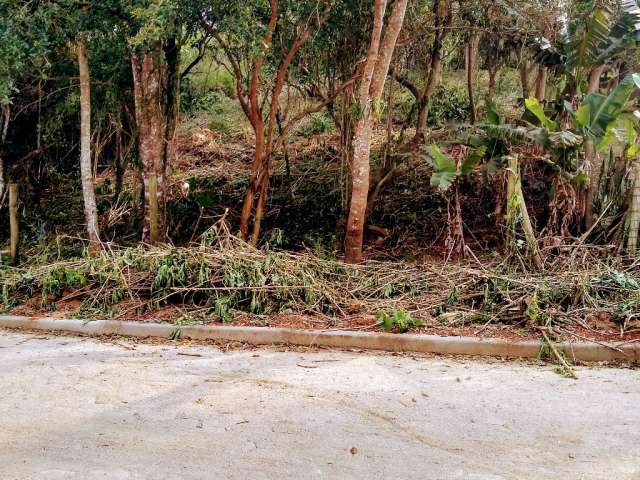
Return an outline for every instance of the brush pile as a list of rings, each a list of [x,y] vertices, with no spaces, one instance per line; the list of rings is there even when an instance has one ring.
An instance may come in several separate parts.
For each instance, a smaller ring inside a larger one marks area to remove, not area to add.
[[[640,269],[638,264],[594,258],[570,269],[562,262],[550,263],[543,273],[525,273],[505,264],[493,264],[489,261],[464,264],[429,261],[424,264],[372,261],[359,265],[347,265],[338,260],[305,253],[258,250],[232,236],[223,224],[218,224],[205,233],[197,245],[186,248],[165,247],[105,248],[99,256],[15,269],[3,266],[0,272],[0,308],[6,310],[37,298],[44,309],[54,309],[57,302],[73,299],[82,301],[79,314],[124,316],[155,310],[169,304],[177,304],[186,312],[197,312],[208,321],[231,322],[237,314],[270,315],[289,313],[346,319],[388,311],[403,311],[415,318],[443,325],[501,323],[516,326],[544,326],[573,323],[589,327],[590,318],[605,319],[616,324],[621,332],[637,330],[640,313]]]

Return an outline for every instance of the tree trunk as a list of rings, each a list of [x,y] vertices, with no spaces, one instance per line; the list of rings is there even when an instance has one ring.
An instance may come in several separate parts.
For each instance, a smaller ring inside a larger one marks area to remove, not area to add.
[[[627,246],[626,250],[629,255],[635,255],[637,251],[639,228],[640,230],[640,159],[636,158],[634,165],[634,181],[630,206],[628,215],[629,215],[627,223],[628,234],[627,239]]]
[[[249,240],[249,233],[251,216],[254,209],[254,205],[257,193],[261,190],[263,169],[266,161],[264,138],[264,124],[261,117],[256,119],[256,123],[254,127],[255,137],[255,148],[249,185],[244,198],[240,219],[240,231],[241,235],[244,240]]]
[[[496,62],[496,65],[491,65],[488,69],[488,76],[487,93],[490,98],[494,97],[497,80],[497,76],[499,71],[499,67]]]
[[[381,41],[386,5],[386,0],[375,0],[373,30],[359,89],[358,101],[360,108],[360,115],[356,123],[353,143],[352,188],[350,209],[347,224],[345,243],[345,260],[352,263],[361,262],[363,242],[370,179],[370,162],[371,136],[373,128],[372,106],[380,100],[399,33],[403,24],[408,0],[395,0],[384,37]]]
[[[2,155],[2,147],[6,140],[10,118],[10,106],[5,105],[0,108],[0,205],[2,204],[6,191],[6,176],[5,161]]]
[[[548,72],[548,68],[541,65],[538,67],[538,71],[536,79],[535,92],[535,96],[540,102],[544,102],[546,95],[546,88]]]
[[[85,38],[80,34],[77,41],[77,50],[80,80],[80,109],[81,113],[80,132],[80,166],[86,226],[91,252],[96,252],[100,244],[98,218],[92,172],[91,149],[91,113],[90,80],[89,64],[87,55]]]
[[[12,263],[15,267],[19,262],[19,228],[18,205],[18,185],[14,183],[9,183],[9,202],[10,224],[10,254]]]
[[[166,216],[165,185],[173,152],[175,128],[177,124],[178,81],[176,76],[177,58],[166,58],[164,62],[160,59],[163,54],[167,57],[167,49],[156,43],[150,51],[139,56],[132,52],[131,57],[138,138],[138,153],[142,167],[142,177],[144,188],[144,219],[142,233],[142,241],[153,244],[164,241],[166,234]],[[150,181],[153,176],[156,180],[156,194],[154,200],[157,206],[152,213],[150,206]],[[156,238],[151,238],[152,214],[157,228]]]
[[[527,99],[531,97],[531,91],[530,93],[531,85],[530,77],[532,74],[536,64],[529,64],[528,60],[525,58],[525,54],[522,50],[520,53],[519,66],[519,73],[522,91],[523,99]]]
[[[414,140],[419,143],[424,142],[424,132],[426,129],[431,102],[434,93],[441,82],[442,76],[443,42],[447,33],[447,29],[451,23],[451,9],[450,2],[446,0],[436,0],[433,7],[435,16],[435,35],[433,45],[431,49],[431,54],[429,70],[424,90],[418,102],[418,117],[416,127],[416,132]]]
[[[0,207],[1,209],[5,196],[6,183],[5,178],[5,165],[4,158],[3,158],[0,153]]]
[[[477,65],[478,49],[480,37],[476,32],[470,34],[466,45],[465,52],[466,52],[465,57],[466,82],[470,107],[470,120],[471,124],[475,124],[477,115],[476,110],[474,94],[474,89],[475,77],[477,70]]]

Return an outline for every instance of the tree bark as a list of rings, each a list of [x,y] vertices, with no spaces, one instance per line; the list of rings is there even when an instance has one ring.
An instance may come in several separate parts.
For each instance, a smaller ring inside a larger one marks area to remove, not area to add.
[[[640,230],[640,159],[636,158],[634,162],[634,181],[630,206],[628,214],[627,229],[627,246],[626,250],[629,255],[635,255],[637,251],[639,228]]]
[[[5,160],[4,160],[2,148],[6,140],[10,118],[10,107],[7,105],[0,107],[0,205],[2,204],[6,191],[6,177]]]
[[[385,12],[387,4],[386,0],[374,0],[374,19],[371,39],[359,88],[358,101],[360,109],[359,116],[356,122],[353,143],[352,188],[350,209],[347,223],[345,243],[345,261],[355,263],[362,261],[362,251],[370,178],[370,162],[371,136],[373,128],[373,108],[380,100],[399,33],[403,24],[408,0],[396,0],[384,36],[381,41]]]
[[[477,65],[478,49],[480,37],[476,32],[470,34],[467,42],[465,51],[466,53],[465,57],[466,59],[465,64],[467,89],[470,107],[470,120],[471,124],[475,124],[477,115],[476,110],[474,94],[474,89],[475,77],[477,70]]]
[[[538,67],[538,71],[536,79],[535,90],[535,97],[541,102],[545,101],[546,93],[546,87],[547,83],[548,69],[546,66],[541,65]]]
[[[488,82],[487,87],[488,95],[491,99],[495,92],[496,85],[497,81],[497,76],[499,71],[499,67],[496,63],[495,65],[490,65],[488,69]]]
[[[523,99],[527,99],[531,97],[531,80],[530,78],[536,66],[534,63],[530,63],[525,57],[525,52],[521,49],[519,56],[519,73],[522,91]]]
[[[443,65],[442,65],[444,41],[446,35],[452,19],[450,2],[447,0],[436,0],[433,7],[435,16],[435,35],[433,45],[431,49],[431,54],[429,70],[424,91],[418,100],[418,117],[416,125],[416,131],[414,140],[419,143],[424,142],[424,133],[426,129],[431,102],[434,93],[441,82]]]
[[[262,41],[262,48],[253,60],[250,72],[248,86],[237,58],[230,50],[223,38],[215,30],[210,30],[228,57],[236,82],[237,97],[244,112],[251,125],[255,135],[255,148],[248,187],[244,198],[240,221],[240,232],[243,239],[248,240],[251,218],[254,213],[251,241],[254,245],[258,243],[267,198],[270,164],[274,152],[281,146],[294,125],[307,115],[320,110],[331,101],[326,100],[299,113],[283,127],[278,120],[278,113],[280,106],[280,98],[285,85],[289,68],[298,52],[317,28],[325,22],[334,6],[330,2],[319,16],[316,12],[307,18],[305,23],[306,27],[298,33],[278,67],[275,80],[267,96],[260,101],[260,80],[263,74],[263,67],[277,24],[279,12],[279,0],[269,0],[270,10],[270,19]],[[264,119],[263,106],[267,102],[269,107],[268,113]],[[349,80],[341,88],[353,82]],[[206,29],[212,28],[204,24]]]
[[[144,190],[144,206],[143,241],[152,244],[164,241],[166,234],[166,211],[165,186],[173,151],[175,128],[177,124],[177,106],[179,85],[177,71],[179,56],[173,49],[173,57],[168,57],[167,48],[156,42],[149,51],[139,55],[132,53],[131,58],[133,76],[136,123],[139,140],[139,156],[142,166],[142,175]],[[155,176],[156,190],[154,201],[157,205],[153,212],[150,207],[150,180]],[[152,238],[151,233],[152,215],[156,227],[156,238]]]
[[[83,195],[86,226],[91,252],[95,252],[99,248],[100,240],[98,218],[92,172],[91,149],[91,108],[89,63],[86,48],[86,42],[84,36],[80,35],[77,40],[77,50],[80,80],[80,110],[81,114],[80,131],[80,160],[81,180]]]
[[[5,196],[6,183],[5,178],[5,165],[4,158],[3,158],[0,153],[0,207],[2,206]]]
[[[19,262],[19,228],[18,205],[18,185],[14,183],[9,183],[9,202],[10,224],[10,254],[12,263],[15,267]]]

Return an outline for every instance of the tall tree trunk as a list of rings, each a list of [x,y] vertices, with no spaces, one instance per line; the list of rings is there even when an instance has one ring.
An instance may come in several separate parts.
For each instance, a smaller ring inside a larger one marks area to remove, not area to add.
[[[162,84],[163,68],[158,59],[159,48],[154,52],[146,53],[140,57],[132,54],[131,58],[134,84],[134,95],[136,111],[136,120],[139,139],[139,158],[142,165],[142,175],[144,190],[144,205],[143,242],[155,244],[164,238],[164,227],[163,223],[165,170],[166,165],[165,156],[166,151],[165,138],[167,123],[162,106]],[[153,202],[158,204],[157,212],[152,212],[150,206],[150,183],[155,176],[157,195]],[[154,229],[155,238],[151,231],[152,222],[158,227]],[[152,220],[152,213],[157,214],[156,218]]]
[[[179,64],[179,48],[173,38],[162,44],[157,41],[149,51],[139,55],[132,53],[131,58],[133,76],[136,123],[139,140],[139,156],[142,166],[142,175],[144,190],[144,208],[143,241],[151,244],[155,244],[164,240],[166,236],[166,206],[165,191],[170,162],[174,154],[174,136],[177,123],[179,95],[179,75],[177,71]],[[156,194],[154,200],[154,207],[152,212],[150,198],[150,180],[155,177]],[[152,236],[152,222],[154,225]]]
[[[489,66],[488,71],[488,76],[487,93],[490,98],[494,97],[497,80],[497,76],[500,68],[497,62]]]
[[[252,165],[250,180],[244,199],[240,219],[240,232],[243,239],[248,240],[249,236],[250,222],[257,193],[261,190],[261,186],[264,180],[261,177],[261,172],[264,172],[263,168],[266,161],[265,146],[264,123],[261,117],[256,115],[254,126],[255,138],[255,147]]]
[[[480,37],[477,33],[473,32],[469,36],[465,49],[465,62],[466,80],[470,109],[470,120],[471,124],[475,124],[477,115],[476,110],[474,92],[475,77],[477,70],[477,60]]]
[[[627,230],[627,246],[626,250],[628,254],[635,255],[637,251],[639,228],[640,230],[640,158],[636,158],[633,165],[634,175],[634,180],[630,206],[628,211]]]
[[[538,71],[536,79],[535,90],[535,97],[541,102],[545,101],[546,93],[546,87],[547,83],[548,69],[546,66],[541,65],[538,67]]]
[[[361,113],[356,123],[353,143],[352,188],[350,209],[347,224],[345,244],[345,261],[354,263],[362,261],[362,251],[370,178],[370,162],[371,136],[373,128],[373,105],[380,100],[399,33],[403,24],[408,0],[396,0],[384,36],[381,40],[387,0],[375,0],[373,30],[359,89],[358,101]]]
[[[526,59],[524,50],[521,49],[519,56],[519,65],[518,67],[523,98],[527,99],[531,97],[531,77],[536,66],[533,62],[531,65],[527,59]]]
[[[3,155],[2,148],[6,140],[10,118],[10,107],[7,105],[0,107],[0,206],[6,193],[6,176],[5,161]]]
[[[442,76],[442,67],[444,40],[451,22],[451,6],[449,0],[436,0],[433,7],[435,18],[435,35],[433,45],[431,49],[431,54],[429,70],[424,90],[418,102],[418,117],[416,127],[416,132],[414,140],[419,143],[424,142],[424,132],[426,128],[431,104],[431,100],[435,91],[441,82]]]
[[[19,265],[19,227],[18,204],[18,185],[14,183],[9,183],[9,203],[10,225],[10,254],[13,266]]]
[[[4,159],[0,152],[0,207],[2,206],[5,196],[6,185],[5,174],[5,164]]]
[[[80,35],[77,40],[77,50],[80,80],[80,110],[81,114],[80,131],[80,166],[86,226],[91,252],[96,252],[99,247],[100,241],[98,218],[92,172],[91,149],[91,113],[90,80],[89,64],[86,49],[86,42],[84,36]]]

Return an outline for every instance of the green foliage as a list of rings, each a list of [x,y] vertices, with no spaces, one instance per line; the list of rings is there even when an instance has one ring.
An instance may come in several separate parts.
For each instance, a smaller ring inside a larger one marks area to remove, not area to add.
[[[640,89],[640,74],[630,74],[607,96],[597,93],[592,93],[586,96],[583,102],[575,113],[571,111],[579,133],[592,140],[596,143],[600,143],[605,137],[610,126],[616,122],[622,114],[632,94],[636,91]]]
[[[390,331],[396,329],[401,333],[406,333],[409,329],[423,326],[425,324],[420,320],[415,318],[409,313],[401,309],[394,309],[389,313],[385,311],[380,311],[376,316],[380,326],[386,330]]]
[[[429,124],[435,127],[439,127],[452,122],[463,122],[468,118],[470,109],[468,97],[462,89],[455,87],[448,87],[441,84],[436,90],[432,98],[432,102],[430,107],[428,120]]]
[[[102,253],[96,257],[56,263],[32,269],[12,270],[10,275],[0,275],[3,308],[7,308],[25,301],[36,293],[40,294],[43,306],[51,307],[69,290],[84,289],[83,312],[112,313],[120,301],[127,298],[145,299],[141,304],[145,308],[154,309],[171,302],[190,304],[211,317],[223,322],[232,321],[236,311],[259,315],[276,313],[291,309],[306,312],[333,314],[351,308],[347,299],[369,300],[373,298],[385,299],[408,298],[427,287],[420,281],[413,281],[410,272],[396,271],[390,276],[377,273],[378,266],[349,268],[334,259],[321,259],[311,255],[294,255],[283,252],[259,252],[240,242],[228,245],[208,246],[211,241],[218,242],[221,237],[206,235],[207,241],[196,248],[161,248],[146,250],[140,247]]]
[[[333,120],[324,112],[317,112],[309,116],[309,120],[298,129],[298,134],[305,137],[332,132],[334,128]]]
[[[54,23],[60,14],[62,6],[54,4],[41,5],[33,2],[25,2],[17,0],[0,0],[0,105],[7,105],[11,103],[13,95],[19,91],[21,81],[31,77],[43,78],[50,65],[49,55],[51,50],[57,42],[64,41],[65,30],[58,25],[54,27]]]
[[[487,153],[488,147],[484,145],[479,146],[479,147],[472,149],[463,162],[460,171],[461,175],[465,176],[470,174],[483,159]]]
[[[612,61],[624,53],[626,49],[634,44],[640,36],[640,9],[634,0],[621,0],[621,14],[616,14],[614,9],[596,8],[592,5],[588,6],[582,10],[578,9],[569,24],[568,32],[565,44],[566,56],[566,67],[578,85],[586,73],[592,66],[601,65]]]
[[[532,113],[546,129],[550,132],[557,132],[558,126],[555,122],[548,118],[543,108],[538,99],[534,98],[529,98],[525,100],[525,105],[528,111]]]
[[[488,148],[485,144],[471,150],[462,163],[459,169],[455,161],[443,153],[438,146],[433,145],[430,150],[430,154],[423,157],[433,168],[433,173],[431,177],[431,186],[436,189],[442,191],[448,190],[458,177],[469,175],[482,160],[485,156]]]
[[[464,89],[457,86],[438,85],[432,97],[428,117],[428,123],[430,127],[439,128],[450,123],[463,122],[468,119],[470,109],[468,99]],[[396,98],[394,111],[396,112],[394,118],[400,122],[404,121],[408,117],[415,118],[417,111],[416,101],[414,95],[407,92],[401,92]]]
[[[487,119],[487,123],[494,125],[500,125],[502,122],[500,114],[497,107],[495,103],[491,98],[487,97],[485,100],[486,113]]]
[[[431,147],[430,155],[424,158],[430,163],[434,170],[431,179],[431,186],[442,191],[447,190],[453,183],[457,177],[457,167],[455,161],[443,153],[442,152],[439,147],[435,145]]]

